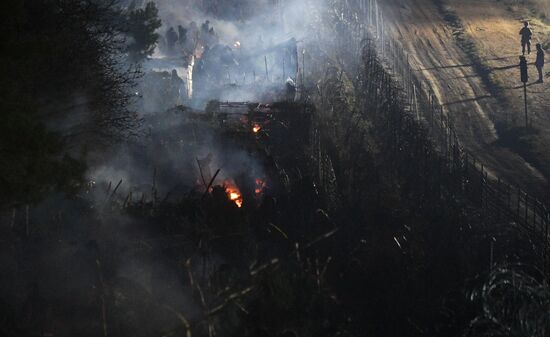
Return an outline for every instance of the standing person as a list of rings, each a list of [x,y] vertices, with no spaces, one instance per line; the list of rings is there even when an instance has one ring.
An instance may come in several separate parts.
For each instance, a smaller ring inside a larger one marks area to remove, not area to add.
[[[540,43],[537,43],[536,46],[537,51],[537,55],[535,65],[538,71],[539,77],[537,83],[543,83],[543,70],[545,62],[545,54]]]
[[[169,96],[170,101],[173,105],[174,106],[182,104],[182,102],[184,98],[182,94],[183,91],[184,93],[183,87],[184,83],[183,79],[179,77],[176,69],[173,69],[171,74],[170,83],[170,98]]]
[[[168,50],[170,53],[174,51],[174,49],[175,45],[179,38],[173,27],[170,27],[166,34],[166,39]]]
[[[178,31],[179,39],[178,41],[181,46],[185,46],[187,39],[187,29],[186,29],[180,25],[178,25]]]
[[[194,55],[196,51],[196,48],[199,42],[199,30],[198,26],[196,22],[192,21],[189,26],[188,30],[187,31],[187,40],[185,48],[188,53]]]
[[[201,30],[203,35],[209,34],[208,33],[210,29],[210,22],[211,21],[207,20],[201,25]]]
[[[524,27],[520,30],[519,35],[521,35],[522,54],[525,55],[525,50],[527,45],[527,50],[529,55],[531,51],[531,44],[532,32],[527,21],[524,22]]]

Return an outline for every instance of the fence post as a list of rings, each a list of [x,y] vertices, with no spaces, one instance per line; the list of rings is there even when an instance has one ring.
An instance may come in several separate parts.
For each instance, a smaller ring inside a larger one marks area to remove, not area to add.
[[[535,198],[534,200],[533,213],[533,226],[536,227],[536,220],[539,207],[539,200]]]
[[[549,243],[548,237],[549,233],[550,213],[550,212],[547,211],[545,215],[546,220],[545,221],[544,232],[545,236],[543,242],[545,246],[543,264],[543,271],[545,274],[547,270],[548,260],[548,252],[550,248]]]
[[[431,91],[430,92],[430,118],[432,126],[432,130],[434,126],[434,100]]]
[[[528,226],[529,224],[529,194],[525,193],[525,222]]]
[[[480,188],[481,204],[482,212],[484,209],[484,167],[483,163],[481,163],[480,180]]]
[[[512,209],[511,200],[511,189],[509,185],[507,183],[506,186],[507,200],[508,210],[510,210]]]
[[[520,217],[520,213],[521,191],[519,187],[517,190],[517,214],[518,218]]]
[[[445,129],[443,126],[443,109],[441,105],[438,105],[438,108],[440,116],[440,137],[440,142],[443,143],[442,139],[445,138],[445,142],[446,142],[446,133],[445,136],[443,134],[445,130]],[[447,147],[445,143],[445,152],[446,150],[447,152]],[[442,145],[443,147],[443,144]]]
[[[488,177],[488,173],[485,171],[484,173],[482,170],[482,174],[484,175],[484,187],[487,186]],[[489,200],[488,193],[485,193],[485,208],[488,209],[488,202]]]
[[[464,166],[464,170],[462,174],[463,175],[462,180],[464,185],[464,189],[466,192],[467,195],[469,188],[469,177],[468,179],[469,171],[469,156],[467,152],[465,154]]]

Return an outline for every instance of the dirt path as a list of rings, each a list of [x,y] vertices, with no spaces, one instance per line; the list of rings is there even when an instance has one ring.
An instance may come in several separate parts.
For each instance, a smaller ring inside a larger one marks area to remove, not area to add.
[[[464,146],[473,154],[483,161],[490,171],[510,182],[519,185],[528,190],[539,193],[545,193],[546,180],[543,174],[528,163],[519,154],[499,145],[499,136],[495,125],[505,109],[499,101],[493,97],[469,58],[456,42],[455,36],[456,32],[445,21],[433,0],[385,0],[382,6],[389,25],[388,29],[394,37],[401,41],[405,49],[410,55],[414,69],[420,77],[431,84],[436,96],[454,122],[458,134]],[[500,59],[504,62],[515,61],[516,57],[511,53],[497,53],[487,56],[488,61],[493,58]]]
[[[485,58],[485,66],[489,71],[489,81],[499,88],[507,102],[507,116],[500,116],[500,122],[505,121],[508,128],[505,132],[501,132],[501,139],[512,146],[525,158],[541,170],[546,177],[550,177],[550,77],[546,76],[546,83],[542,84],[535,83],[538,79],[538,74],[533,64],[536,58],[535,44],[540,43],[547,47],[550,40],[550,26],[535,18],[528,9],[520,6],[511,6],[497,3],[493,0],[463,0],[460,6],[450,7],[462,20],[465,33],[475,44],[479,54]],[[524,20],[529,20],[534,32],[532,44],[532,53],[527,56],[529,65],[528,104],[530,131],[520,130],[525,126],[524,111],[523,90],[519,82],[518,55],[520,54],[519,31]],[[512,57],[497,57],[500,55],[512,55]],[[550,57],[547,50],[547,63]]]

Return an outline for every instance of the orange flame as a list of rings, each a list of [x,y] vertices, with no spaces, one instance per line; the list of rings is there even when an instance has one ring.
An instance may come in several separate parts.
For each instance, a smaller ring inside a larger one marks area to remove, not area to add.
[[[257,133],[261,130],[261,126],[258,124],[254,124],[253,129],[252,127],[252,131],[255,133]]]
[[[239,190],[235,185],[235,184],[230,181],[225,181],[224,184],[226,192],[230,200],[234,202],[237,206],[237,207],[241,208],[243,204],[243,199],[241,194]]]
[[[267,184],[263,179],[257,178],[255,181],[255,194],[257,195],[261,194],[267,185]]]

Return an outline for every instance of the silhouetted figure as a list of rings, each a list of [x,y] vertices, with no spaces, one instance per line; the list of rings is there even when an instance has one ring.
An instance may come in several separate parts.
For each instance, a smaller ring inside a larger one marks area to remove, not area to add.
[[[187,32],[187,39],[186,46],[185,48],[187,52],[194,55],[195,54],[195,50],[199,41],[199,31],[200,33],[198,26],[196,22],[192,21],[189,26]]]
[[[211,27],[208,34],[208,45],[213,46],[219,43],[219,39],[216,33],[215,32],[213,27]]]
[[[211,21],[207,20],[201,25],[201,30],[204,35],[208,34],[208,33],[210,29],[210,22]]]
[[[173,27],[170,27],[166,34],[166,41],[168,49],[171,53],[174,49],[174,47],[176,43],[178,40],[178,35],[175,31]]]
[[[178,31],[179,39],[178,41],[181,46],[184,46],[187,40],[187,30],[180,25],[178,25]]]
[[[524,22],[524,27],[520,30],[521,40],[522,50],[522,54],[525,55],[525,51],[526,47],[529,55],[531,51],[531,44],[532,32],[530,28],[529,29],[529,24],[526,20],[526,22]]]
[[[170,91],[171,97],[175,102],[174,106],[175,105],[181,104],[183,99],[182,95],[184,82],[177,74],[177,70],[173,69],[171,74],[170,87]]]
[[[535,64],[536,67],[539,75],[539,79],[538,79],[537,83],[543,83],[543,70],[545,62],[545,54],[540,43],[536,43],[537,54]]]
[[[193,39],[196,39],[198,34],[199,34],[199,29],[197,23],[194,21],[192,21],[189,26],[188,32],[190,37]]]

